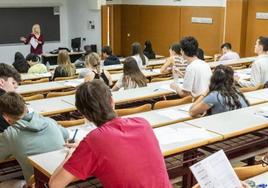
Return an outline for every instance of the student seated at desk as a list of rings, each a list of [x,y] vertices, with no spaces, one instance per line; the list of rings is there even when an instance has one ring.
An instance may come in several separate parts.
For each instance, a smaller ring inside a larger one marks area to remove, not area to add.
[[[99,79],[105,82],[106,85],[111,86],[112,84],[112,79],[110,73],[102,68],[100,62],[101,64],[101,60],[98,54],[94,52],[93,52],[86,56],[85,61],[85,66],[86,68],[82,71],[80,72],[79,77],[80,78],[85,78],[85,81],[92,81],[95,79]]]
[[[197,58],[201,60],[205,61],[204,55],[204,51],[200,48],[198,48],[197,51]]]
[[[240,59],[240,58],[239,54],[233,51],[232,50],[232,45],[229,43],[226,43],[222,44],[221,48],[222,52],[222,56],[221,54],[216,54],[214,58],[215,62],[216,61],[219,60],[217,61],[233,60]]]
[[[112,65],[121,64],[119,58],[112,54],[112,48],[109,46],[104,46],[102,49],[102,55],[104,59],[103,65],[105,66],[110,65]]]
[[[76,68],[82,68],[84,67],[85,57],[91,53],[93,52],[91,46],[89,45],[85,45],[84,48],[85,54],[83,54],[80,58],[76,60],[74,64],[75,64]]]
[[[24,177],[27,183],[33,174],[33,170],[32,166],[28,162],[27,156],[38,154],[51,151],[62,149],[66,139],[68,139],[69,135],[67,130],[59,125],[54,120],[47,117],[44,117],[35,112],[29,112],[22,97],[20,95],[13,92],[8,92],[0,97],[0,111],[3,115],[3,116],[10,125],[3,133],[0,133],[0,160],[6,159],[9,157],[14,156],[21,166]]]
[[[212,73],[209,64],[197,58],[198,43],[197,40],[193,37],[185,37],[180,41],[181,51],[183,58],[187,61],[188,65],[185,72],[183,85],[182,87],[180,86],[175,82],[171,84],[171,88],[175,90],[180,97],[184,97],[190,95],[194,97],[198,96],[208,90],[210,80]]]
[[[16,70],[20,73],[27,73],[29,69],[29,67],[30,67],[22,53],[18,52],[16,52],[15,55],[14,59],[14,63],[12,64]]]
[[[183,58],[181,54],[181,48],[179,43],[173,43],[169,50],[170,56],[166,61],[163,66],[162,66],[160,70],[161,74],[163,74],[172,73],[174,70],[178,69],[181,70],[177,72],[177,73],[179,77],[183,77],[184,75],[185,70],[188,64],[187,63]]]
[[[132,47],[132,57],[136,60],[137,64],[140,69],[141,70],[145,68],[146,68],[146,67],[148,64],[148,59],[143,53],[142,47],[141,47],[140,43],[136,42],[134,43],[133,43],[131,47]]]
[[[147,86],[147,80],[146,78],[139,68],[135,59],[131,57],[127,57],[123,64],[123,74],[121,78],[119,78],[119,79],[112,89],[112,91],[117,91],[122,88],[127,89],[131,89],[139,87],[143,87]]]
[[[251,69],[251,77],[250,81],[245,80],[241,79],[238,77],[235,78],[238,82],[239,85],[243,87],[254,87],[259,85],[264,84],[268,81],[268,38],[266,37],[262,37],[262,36],[258,38],[255,45],[255,53],[258,55],[256,59],[253,63]]]
[[[32,54],[28,54],[26,58],[27,63],[31,66],[30,67],[28,71],[29,74],[39,74],[46,73],[48,72],[47,68],[44,64],[40,63],[40,57],[38,55],[34,54],[30,53]]]
[[[212,76],[210,81],[209,92],[205,95],[201,95],[195,103],[191,107],[189,112],[191,116],[203,115],[206,111],[209,114],[215,114],[228,111],[237,109],[249,106],[249,102],[248,102],[243,94],[235,87],[234,82],[234,71],[229,67],[222,65],[218,65],[215,69]]]
[[[21,80],[20,74],[18,72],[15,68],[9,65],[4,63],[0,63],[0,98],[6,92],[15,92],[18,86],[18,84]],[[9,124],[5,119],[2,114],[1,112],[0,115],[0,133],[4,131],[7,127],[8,129]]]
[[[70,152],[63,163],[59,166],[50,178],[49,188],[61,188],[66,186],[73,181],[77,179],[85,180],[93,176],[98,178],[104,187],[113,187],[117,188],[134,187],[152,187],[171,188],[163,157],[160,149],[159,144],[150,124],[144,118],[123,118],[117,117],[114,108],[114,103],[110,89],[102,82],[98,80],[91,82],[87,82],[78,87],[75,98],[77,109],[91,122],[92,122],[98,127],[92,131],[79,143],[74,152]]]
[[[60,50],[58,56],[57,61],[58,65],[55,70],[54,73],[53,77],[52,81],[53,80],[57,77],[70,77],[75,75],[76,74],[76,70],[75,66],[71,63],[69,55],[67,51],[65,50]]]
[[[155,53],[153,50],[151,41],[147,41],[149,40],[145,41],[145,47],[143,51],[144,55],[149,59],[155,59],[156,58]]]

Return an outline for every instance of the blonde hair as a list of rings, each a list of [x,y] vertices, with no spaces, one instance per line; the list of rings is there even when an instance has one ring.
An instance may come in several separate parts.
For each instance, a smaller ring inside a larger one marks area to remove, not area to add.
[[[93,52],[91,53],[85,57],[85,66],[89,66],[89,65],[97,70],[97,73],[100,74],[101,72],[101,68],[100,64],[101,60],[99,55],[97,53]]]
[[[68,53],[66,50],[60,50],[58,55],[57,62],[59,66],[63,68],[63,69],[68,75],[69,76],[74,76],[76,72],[75,70],[75,66],[71,63],[69,54]]]
[[[39,24],[34,24],[32,27],[32,33],[35,34],[41,34],[41,29]],[[38,32],[36,32],[36,29],[38,29]]]

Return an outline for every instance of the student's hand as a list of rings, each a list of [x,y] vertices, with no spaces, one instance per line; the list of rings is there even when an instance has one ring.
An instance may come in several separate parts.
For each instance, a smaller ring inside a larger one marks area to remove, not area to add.
[[[71,148],[77,148],[80,142],[69,143],[68,140],[64,145],[64,147]]]
[[[24,37],[20,37],[20,41],[25,42],[26,42],[26,38]]]

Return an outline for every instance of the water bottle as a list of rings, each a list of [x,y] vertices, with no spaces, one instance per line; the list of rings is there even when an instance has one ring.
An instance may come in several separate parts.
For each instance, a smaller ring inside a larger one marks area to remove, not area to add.
[[[46,63],[46,67],[48,72],[50,71],[50,64],[48,60]]]

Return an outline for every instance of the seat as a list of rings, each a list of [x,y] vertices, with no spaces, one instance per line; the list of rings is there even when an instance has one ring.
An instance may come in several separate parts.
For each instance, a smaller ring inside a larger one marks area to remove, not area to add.
[[[254,87],[243,87],[239,89],[240,91],[244,93],[247,92],[259,90],[259,89],[263,89],[264,87],[264,85],[262,84],[260,85],[258,85]]]
[[[170,80],[173,78],[171,77],[155,77],[157,78],[153,78],[152,77],[151,82],[157,82]]]
[[[72,90],[70,91],[56,92],[50,92],[47,94],[47,98],[57,97],[71,95],[75,94],[76,90]]]
[[[68,77],[57,77],[53,80],[55,81],[58,81],[69,80],[78,78],[78,76],[76,75]]]
[[[42,94],[35,94],[35,95],[23,97],[23,98],[25,101],[29,101],[43,99],[44,97],[44,95]]]
[[[20,84],[22,85],[33,84],[40,83],[49,82],[49,78],[41,78],[43,79],[33,80],[26,80],[21,82]]]
[[[268,171],[268,166],[264,167],[260,164],[260,165],[247,166],[243,167],[238,167],[234,168],[235,171],[240,180],[242,180],[242,181],[247,179],[261,174]],[[192,187],[193,188],[200,188],[199,184],[197,184]]]
[[[168,100],[160,101],[155,103],[153,108],[154,110],[156,109],[160,109],[174,106],[190,103],[192,102],[192,96],[186,96],[186,97],[179,99],[172,100]]]
[[[129,108],[121,109],[117,109],[115,110],[118,116],[123,116],[132,114],[142,112],[150,111],[152,109],[152,105],[150,104],[144,104],[144,105],[137,107]]]
[[[85,123],[85,119],[80,119],[76,120],[71,120],[61,121],[57,121],[57,123],[64,127],[70,127],[83,124]]]

